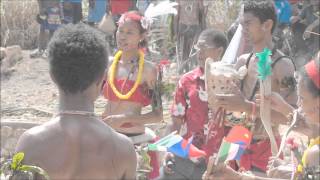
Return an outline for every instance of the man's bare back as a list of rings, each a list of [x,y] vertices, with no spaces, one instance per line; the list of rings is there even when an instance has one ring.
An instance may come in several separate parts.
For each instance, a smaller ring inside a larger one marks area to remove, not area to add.
[[[99,120],[94,117],[80,116],[77,117],[64,117],[66,118],[57,117],[46,123],[41,126],[35,127],[23,134],[19,141],[19,145],[16,149],[17,152],[23,152],[26,154],[24,164],[34,164],[42,168],[47,171],[51,179],[135,179],[136,158],[133,146],[130,146],[130,140],[126,137],[116,132]]]
[[[94,102],[100,94],[103,79],[107,65],[106,60],[108,56],[106,49],[104,35],[95,29],[81,23],[74,25],[70,24],[57,29],[48,46],[50,70],[51,77],[58,87],[59,93],[58,113],[53,119],[41,125],[28,130],[20,138],[16,147],[16,152],[24,152],[25,155],[22,164],[35,165],[45,170],[51,179],[135,179],[137,159],[132,142],[126,137],[117,133],[94,115]],[[37,174],[36,179],[40,178]]]

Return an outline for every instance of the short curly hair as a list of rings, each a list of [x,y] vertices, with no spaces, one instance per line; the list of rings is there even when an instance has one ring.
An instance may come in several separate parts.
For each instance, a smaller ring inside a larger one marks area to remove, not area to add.
[[[107,43],[103,34],[97,30],[82,23],[74,25],[72,24],[63,26],[57,30],[51,39],[48,46],[50,67],[50,71],[60,89],[61,89],[66,93],[74,94],[85,90],[93,83],[103,76],[108,62],[108,55],[106,45]]]
[[[227,38],[222,31],[211,28],[208,28],[201,32],[199,36],[199,39],[205,40],[208,45],[216,45],[217,49],[219,47],[221,47],[225,50],[227,48],[228,42]]]
[[[251,13],[261,21],[262,23],[269,19],[270,19],[273,21],[273,25],[271,31],[272,34],[277,24],[277,16],[274,3],[270,0],[245,0],[244,3],[244,13],[249,12]]]

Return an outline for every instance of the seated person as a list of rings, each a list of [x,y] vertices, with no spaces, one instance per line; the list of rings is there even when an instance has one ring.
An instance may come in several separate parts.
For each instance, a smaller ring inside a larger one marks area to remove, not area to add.
[[[186,140],[192,136],[193,136],[193,145],[206,152],[208,156],[217,152],[224,135],[224,126],[220,126],[220,122],[214,122],[213,118],[209,120],[209,113],[207,93],[205,89],[204,70],[206,61],[219,61],[227,46],[227,38],[222,32],[214,29],[205,29],[200,35],[195,47],[197,51],[197,67],[189,72],[183,75],[180,79],[175,92],[174,100],[171,111],[172,119],[172,124],[168,126],[168,133],[175,131],[178,131]],[[181,158],[170,153],[167,153],[164,169],[164,175],[163,179],[175,179],[179,178],[186,179],[199,179],[204,171],[205,169],[205,161],[196,165],[190,161]],[[170,167],[169,162],[174,162],[174,165]]]
[[[27,130],[20,138],[16,147],[15,152],[25,152],[25,158],[22,163],[40,167],[46,171],[51,179],[135,179],[136,169],[136,156],[133,145],[127,137],[116,132],[97,117],[94,113],[94,102],[99,95],[104,74],[107,64],[106,60],[108,56],[105,45],[106,43],[102,34],[96,30],[81,23],[76,25],[67,25],[57,30],[50,42],[49,47],[50,75],[57,86],[59,91],[59,101],[58,112],[53,119],[39,126]],[[36,174],[36,179],[41,178]]]

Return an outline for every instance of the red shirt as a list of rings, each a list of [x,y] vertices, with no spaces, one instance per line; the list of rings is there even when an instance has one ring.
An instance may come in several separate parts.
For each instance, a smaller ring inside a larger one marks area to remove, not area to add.
[[[120,15],[128,11],[129,11],[129,10],[133,5],[133,4],[132,0],[110,0],[111,13],[114,15]]]
[[[193,144],[197,147],[203,150],[207,153],[207,158],[214,153],[218,151],[222,140],[225,134],[228,132],[226,128],[222,126],[220,126],[220,122],[213,118],[208,121],[209,113],[207,98],[207,94],[205,90],[204,71],[200,68],[196,68],[181,77],[175,92],[174,101],[171,109],[171,113],[172,117],[182,118],[186,126],[187,133],[184,136],[185,140],[194,134]],[[212,113],[213,116],[217,111]]]
[[[195,134],[193,142],[197,140],[203,142],[198,142],[194,143],[198,148],[201,147],[204,142],[205,138],[204,133],[204,127],[208,120],[208,108],[207,95],[205,89],[205,82],[203,78],[203,71],[201,68],[197,68],[183,75],[180,79],[175,93],[174,100],[173,104],[171,108],[171,115],[174,117],[182,118],[186,124],[187,129],[187,133],[183,138],[188,138]]]

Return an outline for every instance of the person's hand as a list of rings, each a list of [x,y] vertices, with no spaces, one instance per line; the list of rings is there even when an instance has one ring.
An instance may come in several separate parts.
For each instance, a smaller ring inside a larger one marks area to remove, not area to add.
[[[173,174],[174,172],[172,168],[173,168],[175,162],[174,157],[174,155],[172,153],[168,152],[165,156],[164,160],[163,169],[164,173],[167,174]]]
[[[110,115],[103,119],[103,121],[109,125],[110,126],[114,128],[120,128],[120,127],[124,122],[125,124],[125,115]]]
[[[286,163],[285,161],[279,158],[273,156],[272,155],[269,159],[267,167],[269,170],[269,168],[273,168],[281,165],[285,165]]]
[[[290,179],[292,172],[292,168],[289,164],[288,166],[285,161],[281,159],[273,157],[270,157],[267,168],[267,176],[270,178],[277,178],[286,179]]]

